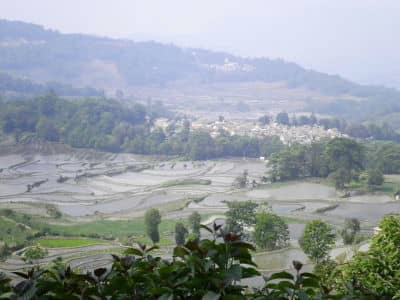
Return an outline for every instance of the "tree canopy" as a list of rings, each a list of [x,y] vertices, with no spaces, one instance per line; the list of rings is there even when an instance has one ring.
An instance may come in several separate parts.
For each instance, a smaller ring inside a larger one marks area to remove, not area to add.
[[[319,263],[329,258],[329,252],[332,248],[335,242],[335,235],[331,226],[324,222],[320,220],[313,220],[306,225],[304,232],[300,240],[300,244],[303,250],[311,259],[317,263]]]
[[[159,230],[158,227],[161,222],[161,216],[159,210],[157,209],[151,208],[153,209],[148,210],[145,215],[145,220],[146,232],[148,236],[152,241],[155,244],[159,242],[160,240]]]
[[[254,233],[254,238],[256,245],[262,249],[269,250],[273,250],[282,248],[287,246],[289,241],[289,231],[287,225],[282,218],[275,214],[271,213],[264,212],[260,212],[256,218]]]

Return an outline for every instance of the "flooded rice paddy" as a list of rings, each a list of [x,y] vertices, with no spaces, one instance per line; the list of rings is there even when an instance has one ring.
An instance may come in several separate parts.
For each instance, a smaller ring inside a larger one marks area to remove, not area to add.
[[[73,220],[81,221],[88,218],[117,219],[126,219],[142,216],[146,210],[153,207],[161,210],[164,218],[178,219],[187,216],[194,211],[212,216],[221,216],[227,209],[226,203],[230,201],[249,200],[261,203],[267,202],[272,211],[289,219],[289,227],[293,248],[273,252],[256,254],[255,260],[262,270],[290,269],[293,258],[307,262],[307,257],[298,247],[297,241],[300,237],[307,221],[314,219],[322,219],[336,226],[341,226],[345,218],[358,217],[369,230],[378,223],[384,215],[400,212],[400,203],[385,194],[355,196],[347,198],[340,198],[332,187],[316,181],[291,183],[278,185],[261,183],[266,171],[265,162],[254,159],[231,159],[207,161],[178,161],[124,154],[95,157],[83,157],[70,154],[58,155],[12,155],[0,156],[0,208],[11,208],[22,212],[36,214],[46,214],[46,210],[39,205],[48,203],[56,205],[61,212]],[[51,250],[47,258],[39,263],[47,263],[56,256],[71,257],[70,261],[74,266],[84,269],[89,265],[103,266],[109,263],[110,257],[107,251],[120,248],[114,245],[64,250]],[[249,180],[258,183],[255,188],[238,189],[233,186],[235,178],[242,174],[246,169],[249,174]],[[25,264],[15,257],[10,259],[3,269],[17,270]]]

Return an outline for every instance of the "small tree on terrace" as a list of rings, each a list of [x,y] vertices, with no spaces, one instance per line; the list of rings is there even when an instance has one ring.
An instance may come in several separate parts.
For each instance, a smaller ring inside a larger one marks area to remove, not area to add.
[[[281,217],[272,213],[261,212],[257,215],[255,229],[254,234],[254,238],[257,246],[263,249],[270,250],[279,249],[284,247],[288,245],[289,237],[289,231],[287,225]]]
[[[332,248],[335,242],[335,235],[331,226],[324,222],[319,220],[315,220],[308,223],[305,228],[304,232],[300,240],[300,245],[303,250],[314,262],[319,263],[329,258],[329,252]]]
[[[200,214],[196,211],[189,216],[188,220],[191,231],[191,233],[195,235],[197,240],[198,239],[200,238],[200,232],[201,218]]]
[[[231,202],[227,202],[228,210],[225,214],[227,218],[226,221],[226,227],[225,227],[227,231],[236,232],[243,232],[243,226],[254,226],[256,222],[256,217],[255,212],[258,206],[258,204],[251,201],[233,201]]]
[[[158,243],[160,241],[160,237],[158,227],[161,222],[161,216],[159,210],[154,208],[149,210],[148,210],[145,215],[145,220],[146,232],[147,234],[154,244]]]
[[[343,239],[344,244],[350,244],[354,243],[356,235],[360,230],[360,221],[356,218],[349,218],[345,219],[345,225],[342,231],[341,230],[341,235]]]
[[[349,170],[342,168],[340,168],[334,172],[333,175],[333,179],[335,184],[335,188],[338,190],[342,190],[345,188],[345,184],[346,182],[350,182],[351,178],[351,174]]]
[[[184,245],[186,237],[188,233],[188,231],[184,224],[180,222],[177,222],[175,226],[175,238],[176,244],[177,246],[181,246]]]
[[[368,185],[371,186],[381,186],[384,182],[384,177],[382,172],[378,169],[373,169],[368,171]]]

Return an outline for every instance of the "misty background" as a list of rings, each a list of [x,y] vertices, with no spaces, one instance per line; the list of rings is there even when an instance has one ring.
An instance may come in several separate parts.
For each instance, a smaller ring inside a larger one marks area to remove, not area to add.
[[[148,0],[144,1],[120,0],[109,1],[101,0],[73,0],[65,1],[43,0],[16,0],[10,1],[0,0],[0,19],[19,20],[41,24],[48,28],[56,29],[64,33],[83,33],[138,40],[152,40],[184,46],[197,47],[226,51],[243,56],[261,56],[273,58],[282,58],[319,71],[340,75],[363,84],[376,84],[400,88],[400,60],[398,56],[400,49],[400,2],[395,0],[325,1],[312,0],[282,1],[255,0],[251,1],[223,0],[182,1],[178,0],[162,1]]]

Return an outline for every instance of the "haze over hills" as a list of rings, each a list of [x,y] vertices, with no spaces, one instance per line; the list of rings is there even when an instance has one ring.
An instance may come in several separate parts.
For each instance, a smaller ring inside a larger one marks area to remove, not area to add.
[[[384,56],[386,67],[393,61],[388,53],[396,53],[396,41],[385,40],[399,29],[389,18],[397,13],[395,7],[366,0],[358,5],[314,0],[289,1],[256,0],[244,4],[241,0],[192,1],[78,0],[13,0],[1,5],[0,20],[0,299],[95,299],[332,299],[399,299],[400,263],[400,89],[362,85],[347,70],[367,70],[366,76],[379,76],[379,69],[373,65]],[[172,36],[187,33],[190,39],[167,43],[126,39],[134,31]],[[321,57],[336,67],[328,70],[317,63]],[[371,63],[359,69],[357,63],[371,57]],[[314,70],[344,71],[333,75]],[[312,65],[303,59],[311,56]],[[239,52],[246,47],[254,51]],[[8,21],[1,18],[26,21]]]
[[[357,112],[357,117],[364,118],[372,115],[382,117],[400,111],[400,93],[393,89],[360,85],[339,77],[305,69],[294,63],[264,58],[244,58],[221,52],[216,52],[200,49],[185,48],[153,42],[139,42],[78,34],[62,34],[56,31],[45,29],[41,26],[22,22],[0,20],[0,67],[2,71],[17,77],[29,78],[41,83],[54,81],[79,87],[91,86],[113,93],[119,89],[125,91],[127,95],[134,95],[144,99],[148,97],[159,99],[183,109],[188,101],[199,111],[205,111],[212,106],[216,112],[222,108],[229,111],[229,106],[233,109],[243,103],[248,106],[245,110],[250,112],[254,107],[258,111],[274,110],[303,111],[313,111],[325,114],[345,116]]]

